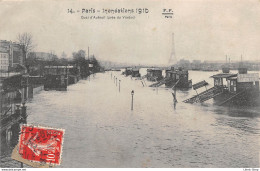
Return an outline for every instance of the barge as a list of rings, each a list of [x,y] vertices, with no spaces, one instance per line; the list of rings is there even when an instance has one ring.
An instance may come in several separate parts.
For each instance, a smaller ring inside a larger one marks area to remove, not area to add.
[[[134,77],[140,77],[141,76],[138,68],[133,68],[131,71],[131,76]]]
[[[147,69],[147,75],[146,76],[148,81],[159,81],[163,79],[162,73],[162,69],[154,68],[150,69]]]
[[[191,88],[192,86],[192,80],[189,80],[189,75],[188,70],[184,70],[184,69],[180,67],[177,69],[176,69],[173,67],[171,67],[171,69],[166,70],[166,79],[165,86],[168,87],[173,87],[176,83],[176,88]]]
[[[126,76],[128,76],[132,74],[132,68],[125,68],[125,70],[122,74]]]
[[[44,69],[44,74],[45,78],[44,83],[44,90],[51,90],[66,91],[68,85],[77,83],[79,81],[80,77],[79,72],[80,74],[79,68],[74,66],[45,66]]]

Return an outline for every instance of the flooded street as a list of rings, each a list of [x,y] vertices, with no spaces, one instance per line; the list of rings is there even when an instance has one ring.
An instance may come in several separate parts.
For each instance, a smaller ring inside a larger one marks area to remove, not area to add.
[[[151,82],[146,81],[147,86],[143,87],[141,81],[125,77],[119,72],[105,72],[92,75],[90,79],[81,81],[68,87],[68,91],[42,91],[27,103],[28,123],[43,126],[65,129],[65,133],[61,167],[259,167],[259,134],[260,112],[259,108],[219,107],[212,104],[213,100],[206,101],[202,104],[188,104],[181,102],[197,93],[192,89],[184,91],[177,90],[177,97],[178,103],[174,107],[171,90],[163,87],[157,89],[148,87]],[[209,81],[211,88],[213,81],[209,77],[216,72],[189,71],[194,83],[204,80]],[[131,93],[134,89],[134,110],[131,112]],[[119,85],[114,83],[111,74],[121,80],[119,93]],[[141,75],[145,74],[146,70],[142,68]]]

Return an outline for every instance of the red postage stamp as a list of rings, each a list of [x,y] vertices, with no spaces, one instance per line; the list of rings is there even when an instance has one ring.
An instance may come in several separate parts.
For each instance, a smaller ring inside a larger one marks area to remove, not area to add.
[[[59,165],[61,161],[62,147],[64,131],[65,130],[40,127],[30,126],[26,125],[22,125],[19,143],[19,153],[22,157],[23,158],[31,161],[49,163],[55,164]]]

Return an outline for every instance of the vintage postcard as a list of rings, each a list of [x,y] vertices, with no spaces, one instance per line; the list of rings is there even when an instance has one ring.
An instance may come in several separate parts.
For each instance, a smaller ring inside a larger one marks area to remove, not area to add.
[[[0,0],[0,103],[1,133],[0,168],[32,168],[46,167],[63,168],[242,168],[252,171],[260,166],[260,99],[259,84],[260,62],[260,0],[90,0],[67,0],[63,1],[51,0]]]

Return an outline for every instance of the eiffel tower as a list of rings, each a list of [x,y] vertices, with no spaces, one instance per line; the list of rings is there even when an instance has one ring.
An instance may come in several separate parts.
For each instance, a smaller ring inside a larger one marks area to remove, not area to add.
[[[174,37],[174,33],[172,33],[172,51],[168,62],[170,66],[171,64],[171,66],[177,63],[177,59],[175,54],[175,50]]]

